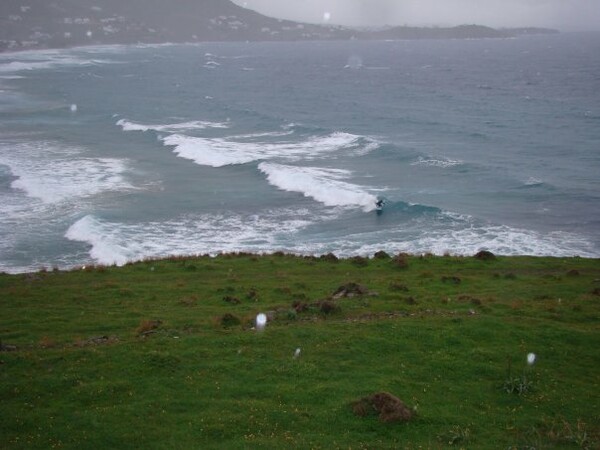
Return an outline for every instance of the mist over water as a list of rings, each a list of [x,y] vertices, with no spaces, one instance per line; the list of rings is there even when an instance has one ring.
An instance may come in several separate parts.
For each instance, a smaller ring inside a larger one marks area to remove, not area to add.
[[[401,0],[290,0],[283,2],[276,0],[233,0],[239,5],[273,17],[299,21],[361,27],[404,26],[457,26],[467,24],[476,24],[499,28],[522,27],[549,27],[567,31],[600,31],[600,3],[592,0],[456,0]]]
[[[0,55],[0,270],[12,272],[95,263],[120,264],[145,258],[239,251],[265,252],[282,251],[306,254],[370,255],[380,250],[395,252],[472,254],[482,249],[508,254],[600,257],[599,147],[600,141],[600,35],[566,35],[504,40],[379,42],[219,43],[196,45],[106,47]],[[387,199],[382,214],[374,210],[377,198]]]

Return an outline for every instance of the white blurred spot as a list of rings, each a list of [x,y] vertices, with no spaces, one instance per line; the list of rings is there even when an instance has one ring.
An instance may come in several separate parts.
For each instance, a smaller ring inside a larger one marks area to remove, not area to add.
[[[329,22],[331,19],[331,13],[329,12],[324,12],[323,16],[323,20],[326,22]]]
[[[344,68],[353,69],[359,69],[363,67],[362,59],[358,56],[354,55],[349,57],[347,64]]]
[[[527,362],[529,365],[533,365],[534,364],[536,359],[536,355],[533,353],[529,353],[527,356]]]
[[[70,107],[70,111],[73,112],[77,112],[78,108],[76,104],[71,104]]]
[[[295,351],[294,356],[294,358],[298,358],[299,357],[301,353],[301,349],[299,348],[298,347]]]
[[[256,328],[258,331],[262,331],[266,327],[267,321],[267,316],[263,313],[259,313],[256,318]]]

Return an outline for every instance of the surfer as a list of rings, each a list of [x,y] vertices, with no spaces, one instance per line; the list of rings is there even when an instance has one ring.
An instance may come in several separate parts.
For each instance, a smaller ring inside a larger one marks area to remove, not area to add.
[[[379,211],[380,210],[382,209],[384,204],[384,200],[382,199],[377,199],[376,203],[376,207]]]

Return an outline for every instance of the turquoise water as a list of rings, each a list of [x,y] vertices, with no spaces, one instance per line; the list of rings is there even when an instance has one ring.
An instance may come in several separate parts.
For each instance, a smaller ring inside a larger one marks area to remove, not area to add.
[[[0,270],[12,272],[95,263],[118,264],[150,257],[241,251],[265,252],[282,251],[306,254],[370,255],[379,250],[392,252],[472,254],[481,249],[506,254],[600,257],[600,36],[594,33],[501,40],[369,42],[247,43],[86,48],[0,55]],[[375,199],[383,197],[387,202],[382,215],[375,211]]]

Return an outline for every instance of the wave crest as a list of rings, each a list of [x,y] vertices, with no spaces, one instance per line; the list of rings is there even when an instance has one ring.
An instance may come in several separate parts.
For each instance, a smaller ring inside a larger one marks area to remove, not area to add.
[[[163,132],[173,132],[194,130],[212,128],[228,128],[228,124],[221,122],[197,121],[192,121],[170,124],[143,124],[129,121],[125,119],[121,119],[115,124],[121,127],[125,131],[140,131],[145,132],[149,130]]]
[[[310,167],[297,167],[265,162],[259,164],[259,170],[265,174],[269,183],[283,190],[302,194],[328,206],[361,207],[365,212],[374,210],[377,197],[369,193],[363,188],[357,185],[351,184],[342,180],[352,174],[348,171],[337,169],[330,169]]]

